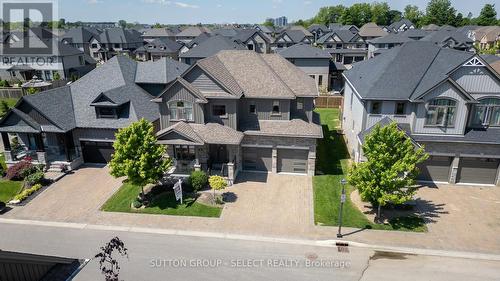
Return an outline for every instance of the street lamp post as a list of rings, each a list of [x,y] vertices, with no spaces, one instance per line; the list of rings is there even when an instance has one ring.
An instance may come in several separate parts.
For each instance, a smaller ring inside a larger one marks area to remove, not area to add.
[[[337,238],[341,238],[344,236],[341,234],[342,220],[343,204],[344,204],[346,199],[345,186],[347,182],[344,178],[340,181],[340,182],[342,186],[342,189],[340,201],[341,205],[340,204],[339,221],[339,226],[337,236]]]

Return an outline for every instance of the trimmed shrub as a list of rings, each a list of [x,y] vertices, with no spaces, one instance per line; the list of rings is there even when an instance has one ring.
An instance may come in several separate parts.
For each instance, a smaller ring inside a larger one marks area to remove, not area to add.
[[[36,172],[29,174],[26,176],[24,178],[26,182],[29,186],[33,186],[35,184],[42,184],[42,183],[44,179],[44,175],[43,171],[36,171]]]
[[[143,204],[138,200],[136,198],[132,203],[132,204],[134,208],[138,208],[142,207]]]
[[[20,201],[22,201],[29,197],[32,194],[43,187],[42,186],[41,184],[36,184],[31,187],[32,188],[25,189],[20,193],[16,195],[15,195],[14,199]]]
[[[31,162],[25,161],[20,161],[7,169],[6,178],[9,180],[23,180],[25,170],[30,169],[32,169],[33,165]]]
[[[187,181],[194,191],[198,191],[202,189],[207,186],[208,182],[208,177],[206,173],[202,171],[193,171]]]
[[[223,177],[215,175],[216,176],[210,176],[209,178],[209,182],[211,189],[216,190],[221,190],[227,187],[227,182]]]

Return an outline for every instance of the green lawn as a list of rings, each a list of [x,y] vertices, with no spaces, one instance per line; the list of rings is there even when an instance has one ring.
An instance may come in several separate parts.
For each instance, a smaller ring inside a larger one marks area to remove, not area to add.
[[[335,132],[340,127],[339,113],[339,109],[315,109],[320,115],[324,134],[324,138],[318,142],[316,171],[317,175],[313,178],[314,200],[315,223],[321,225],[334,226],[338,225],[338,213],[340,205],[340,199],[341,187],[340,180],[346,176],[349,156],[342,136]],[[351,227],[393,230],[415,231],[420,232],[426,231],[426,227],[422,218],[415,217],[408,217],[391,220],[389,225],[375,224],[368,219],[350,200],[348,195],[343,211],[343,225]],[[347,194],[353,191],[353,187],[347,186]]]
[[[222,211],[222,208],[208,206],[195,202],[194,198],[184,198],[183,204],[181,204],[175,200],[174,194],[172,192],[164,193],[159,196],[146,208],[138,210],[134,210],[130,207],[131,203],[137,196],[140,192],[140,187],[125,182],[120,189],[100,208],[104,211],[115,212],[128,212],[152,214],[174,215],[185,216],[215,217],[219,217]]]
[[[22,187],[22,181],[12,181],[1,179],[0,180],[0,201],[3,202],[7,202],[13,199],[14,196],[21,191]],[[5,171],[6,168],[4,153],[0,153],[0,165],[2,165]]]
[[[22,181],[12,181],[0,179],[0,201],[3,202],[7,202],[13,199],[14,196],[21,191],[22,187]]]

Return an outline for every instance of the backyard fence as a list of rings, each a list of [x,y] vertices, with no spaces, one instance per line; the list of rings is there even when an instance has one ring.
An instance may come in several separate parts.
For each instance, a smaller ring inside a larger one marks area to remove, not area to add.
[[[20,87],[0,87],[0,98],[13,98],[18,99],[25,95],[27,95],[27,92]],[[68,80],[55,80],[50,82],[53,83],[49,86],[43,88],[42,90],[46,90],[61,87],[65,85],[70,81]]]
[[[315,99],[315,104],[317,108],[342,108],[343,102],[343,96],[337,95],[333,96],[320,96]]]

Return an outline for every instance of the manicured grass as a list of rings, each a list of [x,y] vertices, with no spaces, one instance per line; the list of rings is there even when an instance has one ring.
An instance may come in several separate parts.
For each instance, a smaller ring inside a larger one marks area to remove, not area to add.
[[[120,189],[101,207],[102,211],[117,212],[144,213],[149,214],[161,214],[168,215],[189,216],[212,217],[219,217],[223,208],[207,206],[196,202],[194,198],[187,198],[185,197],[182,204],[176,201],[173,192],[169,192],[163,193],[154,199],[151,203],[149,207],[143,209],[137,210],[132,209],[130,205],[140,192],[140,187],[125,182]]]
[[[21,191],[22,187],[22,181],[13,181],[0,179],[0,201],[5,202],[12,200],[15,195]]]
[[[339,114],[339,109],[315,109],[320,114],[323,130],[324,138],[318,142],[317,155],[316,175],[313,179],[315,223],[321,225],[334,226],[338,225],[338,220],[340,205],[341,185],[340,183],[341,179],[346,177],[349,156],[347,150],[343,137],[336,132],[340,125]],[[391,220],[388,225],[376,224],[370,221],[350,200],[349,194],[355,189],[346,185],[346,193],[348,194],[343,211],[343,226],[389,230],[396,230],[422,232],[427,230],[423,219],[418,217],[407,217]]]

